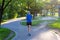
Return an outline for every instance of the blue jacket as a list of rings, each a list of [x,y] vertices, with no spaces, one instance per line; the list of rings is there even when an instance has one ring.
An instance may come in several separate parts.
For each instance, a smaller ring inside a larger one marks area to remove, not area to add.
[[[32,22],[32,15],[31,14],[27,14],[26,17],[27,22]]]

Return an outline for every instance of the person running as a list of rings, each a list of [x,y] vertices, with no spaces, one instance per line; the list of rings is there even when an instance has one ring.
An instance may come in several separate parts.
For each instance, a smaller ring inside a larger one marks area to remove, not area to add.
[[[32,20],[32,16],[30,12],[31,11],[28,11],[26,17],[28,29],[28,35],[31,36],[30,32],[31,30]]]

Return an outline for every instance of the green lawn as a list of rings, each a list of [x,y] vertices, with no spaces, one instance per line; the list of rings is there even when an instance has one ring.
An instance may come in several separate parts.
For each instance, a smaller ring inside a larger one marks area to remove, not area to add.
[[[53,28],[57,28],[60,29],[60,19],[59,19],[54,22],[50,24],[48,25]]]
[[[8,37],[8,36],[11,32],[12,31],[6,28],[0,28],[0,40],[3,40]],[[8,39],[12,39],[15,35],[15,34],[11,36],[14,36]]]
[[[0,28],[0,40],[4,40],[4,38],[5,38],[10,34],[11,30],[4,28]]]
[[[35,26],[41,23],[43,21],[39,20],[33,20],[32,22],[32,26]],[[26,21],[22,21],[21,24],[26,26]]]
[[[34,17],[36,18],[32,20],[32,26],[40,25],[39,24],[43,21],[38,19],[42,17]],[[23,25],[26,26],[26,19],[23,20],[19,23]]]

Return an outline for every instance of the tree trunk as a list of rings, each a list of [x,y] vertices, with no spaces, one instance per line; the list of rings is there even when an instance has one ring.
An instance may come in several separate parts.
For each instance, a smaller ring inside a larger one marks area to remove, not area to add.
[[[3,16],[4,9],[7,7],[12,0],[8,1],[8,3],[5,5],[5,0],[2,0],[2,5],[0,6],[0,26],[1,26],[2,16]],[[4,6],[5,5],[5,6]]]
[[[54,16],[54,9],[52,9],[51,15]]]
[[[58,11],[59,17],[60,19],[60,7]]]
[[[44,16],[48,16],[48,9],[46,9],[46,15]]]
[[[1,24],[3,12],[4,10],[4,6],[5,0],[3,0],[2,3],[2,4],[0,8],[0,24]]]
[[[37,12],[35,10],[34,13],[34,18],[37,16]]]

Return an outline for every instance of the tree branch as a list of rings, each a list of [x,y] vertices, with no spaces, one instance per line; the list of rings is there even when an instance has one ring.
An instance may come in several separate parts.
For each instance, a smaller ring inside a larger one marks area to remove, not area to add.
[[[2,3],[1,9],[3,9],[5,1],[6,0],[3,0]]]
[[[12,0],[11,0],[5,5],[4,9],[7,7]]]

